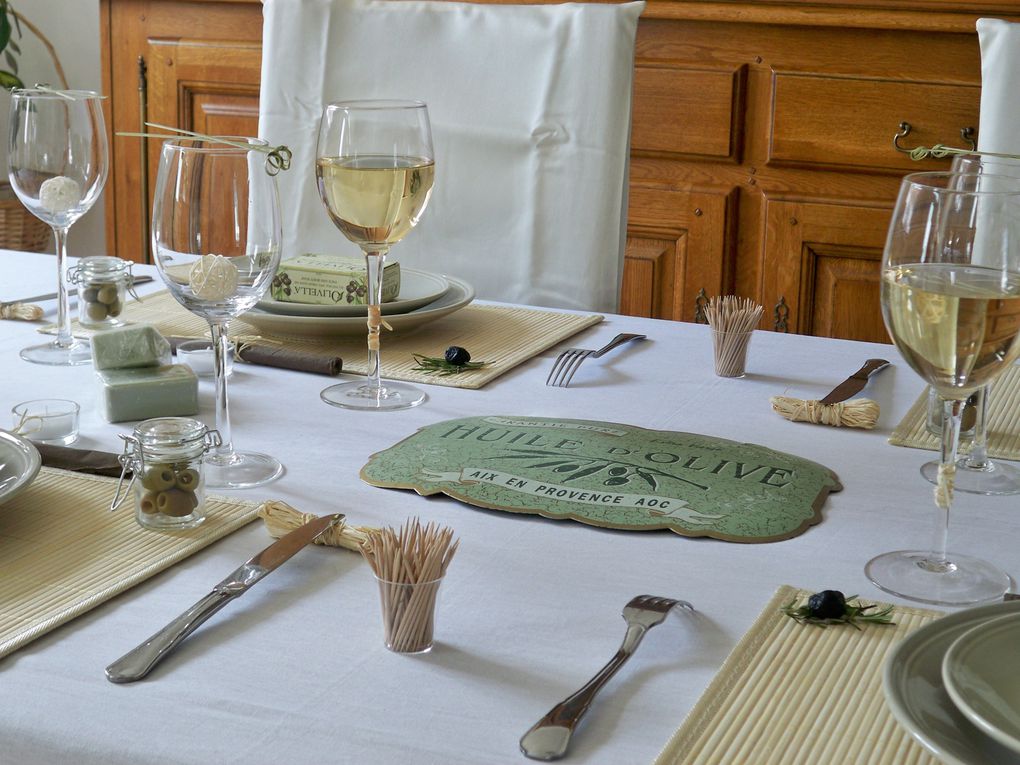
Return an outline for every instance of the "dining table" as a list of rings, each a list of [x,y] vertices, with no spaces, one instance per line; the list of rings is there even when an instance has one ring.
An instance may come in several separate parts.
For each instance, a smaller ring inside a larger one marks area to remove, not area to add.
[[[318,398],[329,377],[237,362],[229,382],[233,439],[238,448],[271,453],[286,466],[283,477],[263,487],[229,492],[242,500],[280,500],[308,514],[343,513],[352,525],[398,527],[412,517],[451,528],[461,543],[443,582],[436,614],[436,644],[426,655],[395,654],[384,646],[378,588],[366,560],[350,550],[311,545],[206,623],[140,683],[112,684],[103,669],[194,603],[234,568],[273,541],[262,522],[256,520],[0,659],[0,763],[34,764],[311,763],[521,764],[520,737],[555,704],[585,683],[616,652],[624,633],[623,606],[637,594],[686,599],[695,611],[676,611],[649,633],[625,668],[602,690],[578,729],[565,762],[622,765],[653,762],[780,584],[904,603],[869,583],[863,565],[876,554],[897,549],[924,549],[930,542],[935,511],[931,488],[918,470],[934,453],[889,445],[888,436],[925,388],[892,345],[764,331],[754,333],[743,378],[716,377],[708,325],[606,314],[603,321],[524,362],[478,390],[429,385],[424,405],[396,412],[359,412],[330,407]],[[525,416],[593,420],[756,443],[820,463],[835,472],[844,489],[826,497],[818,524],[787,540],[755,544],[687,537],[667,531],[626,531],[470,506],[449,497],[371,486],[358,476],[368,459],[431,424],[467,416]],[[23,362],[18,350],[38,339],[42,322],[0,321],[0,405],[6,418],[16,403],[37,398],[69,398],[81,404],[80,435],[74,447],[119,452],[134,423],[107,423],[100,415],[92,366],[50,367]],[[950,549],[979,555],[1015,575],[1020,569],[1020,505],[1015,498],[957,494],[951,516]],[[864,391],[882,410],[873,430],[831,427],[785,420],[769,406],[772,395],[819,398],[872,357],[893,362]],[[0,251],[0,302],[55,287],[54,256]],[[568,347],[597,348],[621,332],[645,334],[647,339],[583,363],[566,389],[544,384],[557,354]],[[214,383],[201,379],[199,420],[214,423]],[[43,304],[49,321],[55,319],[55,300]],[[135,274],[156,273],[152,266],[136,265]],[[163,288],[158,279],[141,293]]]

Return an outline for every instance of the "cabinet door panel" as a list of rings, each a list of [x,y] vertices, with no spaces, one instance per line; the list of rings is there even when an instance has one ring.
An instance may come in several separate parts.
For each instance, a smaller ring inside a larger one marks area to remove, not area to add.
[[[703,289],[708,296],[724,293],[731,288],[736,196],[731,190],[687,191],[637,187],[630,190],[628,234],[620,313],[658,318],[693,321],[698,293]]]
[[[792,332],[875,342],[890,342],[881,316],[879,293],[881,257],[891,209],[884,204],[853,202],[796,201],[765,198],[766,228],[762,294],[768,312],[783,299],[789,308],[788,328]]]

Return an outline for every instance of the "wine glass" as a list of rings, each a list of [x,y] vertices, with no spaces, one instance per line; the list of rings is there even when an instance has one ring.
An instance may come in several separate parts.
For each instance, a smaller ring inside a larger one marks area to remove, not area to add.
[[[54,232],[58,278],[58,305],[57,338],[51,342],[24,348],[19,355],[29,362],[51,365],[77,365],[91,363],[91,351],[89,343],[72,337],[66,281],[67,237],[69,228],[91,208],[101,193],[108,175],[108,145],[100,95],[90,91],[60,91],[38,88],[12,90],[8,146],[9,179],[16,194],[33,215],[50,225]]]
[[[276,181],[265,168],[264,142],[248,138],[230,138],[231,146],[216,139],[180,138],[163,142],[154,196],[152,227],[152,247],[159,273],[178,303],[209,322],[215,362],[216,424],[222,443],[206,459],[208,487],[218,488],[249,488],[267,483],[283,474],[282,463],[267,454],[234,451],[232,444],[225,362],[228,346],[226,329],[230,319],[252,308],[268,289],[280,260],[281,220]]]
[[[328,103],[321,118],[317,148],[316,177],[321,198],[332,221],[346,237],[362,249],[366,258],[368,310],[368,380],[333,385],[320,393],[323,400],[334,406],[363,410],[392,410],[413,407],[425,401],[426,393],[414,386],[380,380],[380,346],[382,271],[389,248],[404,238],[417,223],[429,200],[434,180],[434,159],[427,105],[416,101],[365,101]]]
[[[1020,307],[1020,179],[986,174],[920,173],[904,177],[891,221],[882,263],[881,301],[886,327],[905,360],[944,400],[939,476],[935,490],[936,524],[931,551],[899,551],[882,554],[868,562],[865,573],[879,588],[904,598],[943,605],[959,606],[999,598],[1011,584],[1007,574],[988,562],[969,556],[947,552],[948,527],[962,411],[967,397],[1002,373],[1020,354],[1019,329],[1008,320]]]
[[[987,450],[987,415],[992,386],[987,384],[973,395],[975,416],[973,440],[969,453],[957,461],[957,472],[955,478],[955,489],[962,492],[986,495],[1007,495],[1020,494],[1020,468],[989,458]],[[1020,160],[1004,157],[991,157],[979,155],[957,155],[952,161],[951,172],[966,174],[986,173],[1020,177]],[[921,466],[921,473],[931,484],[937,481],[939,462],[932,460]]]

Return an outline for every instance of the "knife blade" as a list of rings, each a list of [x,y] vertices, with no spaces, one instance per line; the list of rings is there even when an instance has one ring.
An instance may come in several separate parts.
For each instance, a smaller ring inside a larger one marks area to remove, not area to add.
[[[862,390],[867,384],[870,377],[890,365],[889,361],[881,359],[869,359],[859,370],[835,387],[830,393],[819,401],[823,404],[833,404],[845,401]]]
[[[33,296],[6,301],[0,301],[0,307],[13,305],[23,303],[35,303],[55,299],[59,296],[59,292],[53,292]],[[135,286],[148,283],[154,280],[153,276],[142,275],[134,278],[133,285]]]
[[[232,600],[237,598],[319,536],[344,518],[344,514],[333,514],[314,519],[287,534],[244,563],[213,588],[211,592],[182,614],[135,648],[109,665],[105,670],[107,678],[113,683],[126,683],[136,681],[144,677],[179,644],[202,624]]]

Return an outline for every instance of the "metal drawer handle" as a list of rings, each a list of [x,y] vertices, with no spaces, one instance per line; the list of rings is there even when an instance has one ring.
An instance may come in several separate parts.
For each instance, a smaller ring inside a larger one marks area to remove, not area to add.
[[[893,137],[893,145],[896,151],[907,154],[911,154],[914,150],[901,145],[899,141],[910,134],[912,130],[912,126],[909,122],[903,121],[899,125],[899,131]],[[963,141],[969,144],[969,149],[973,152],[977,147],[974,137],[975,129],[972,127],[965,127],[960,129],[960,135]]]

